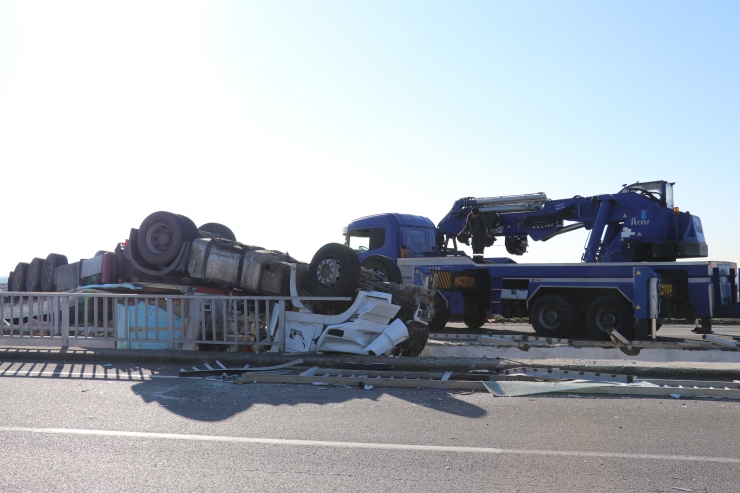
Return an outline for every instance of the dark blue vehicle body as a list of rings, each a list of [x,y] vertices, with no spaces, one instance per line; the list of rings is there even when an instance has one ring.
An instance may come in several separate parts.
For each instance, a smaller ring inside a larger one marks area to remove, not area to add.
[[[624,186],[617,194],[605,194],[588,197],[577,196],[567,199],[549,200],[543,193],[520,196],[459,199],[437,226],[438,238],[446,242],[456,237],[463,228],[467,217],[473,207],[478,207],[494,226],[494,236],[504,236],[508,253],[520,255],[526,252],[527,238],[537,241],[546,241],[556,235],[581,228],[591,231],[582,260],[589,263],[602,262],[673,261],[680,258],[707,257],[708,251],[700,218],[673,207],[673,182],[655,181]]]
[[[436,253],[434,224],[428,217],[406,214],[389,213],[369,216],[354,220],[348,228],[356,238],[369,239],[367,249],[355,248],[359,255],[360,261],[373,254],[383,255],[392,259],[396,259],[402,256],[402,249],[408,251],[408,257],[422,257],[430,252]],[[347,245],[355,247],[348,238]]]
[[[596,301],[610,298],[634,309],[634,267],[645,266],[661,275],[660,318],[700,319],[708,331],[713,318],[740,317],[737,264],[730,262],[696,261],[675,262],[676,258],[707,257],[707,250],[700,218],[673,208],[672,184],[665,182],[651,182],[643,185],[633,184],[616,194],[558,200],[543,200],[533,209],[530,204],[520,205],[525,212],[510,213],[495,201],[503,199],[460,199],[437,227],[427,217],[403,214],[381,214],[354,220],[346,229],[346,243],[357,251],[361,260],[373,255],[383,255],[397,261],[405,281],[421,284],[436,276],[438,289],[448,302],[450,320],[464,320],[469,327],[481,326],[489,317],[535,317],[541,314],[531,312],[539,299],[549,295],[558,297],[580,322],[594,316],[592,308]],[[515,243],[527,238],[544,241],[557,234],[581,227],[592,230],[581,264],[520,264],[508,258],[488,258],[478,264],[456,248],[450,249],[448,245],[462,228],[468,213],[477,203],[494,205],[480,209],[496,223],[495,236],[506,236],[508,252],[518,254],[526,252],[526,243]],[[563,221],[577,223],[567,227]]]
[[[438,275],[440,292],[450,301],[450,315],[454,318],[472,317],[483,309],[492,316],[513,317],[527,317],[534,300],[546,294],[562,295],[578,304],[580,312],[585,313],[589,304],[599,297],[608,296],[620,297],[633,306],[634,296],[633,268],[643,266],[648,267],[662,276],[661,303],[661,317],[696,319],[700,318],[731,318],[740,316],[740,308],[738,304],[737,264],[728,262],[669,262],[577,264],[525,264],[503,263],[460,265],[445,265],[441,258],[425,265],[413,261],[414,283],[421,284],[425,276]]]

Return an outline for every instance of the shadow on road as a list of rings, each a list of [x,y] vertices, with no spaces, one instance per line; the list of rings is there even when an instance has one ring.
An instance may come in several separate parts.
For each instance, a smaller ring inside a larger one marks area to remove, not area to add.
[[[154,378],[132,385],[132,391],[148,404],[157,403],[172,412],[189,419],[212,422],[224,420],[258,405],[272,406],[276,408],[301,405],[329,406],[356,401],[362,401],[369,406],[377,406],[381,398],[386,394],[424,409],[469,418],[481,418],[487,414],[487,410],[454,397],[469,392],[443,389],[428,389],[375,387],[369,390],[345,386],[317,386],[302,384],[259,383],[238,385],[233,383],[199,378],[165,379]]]

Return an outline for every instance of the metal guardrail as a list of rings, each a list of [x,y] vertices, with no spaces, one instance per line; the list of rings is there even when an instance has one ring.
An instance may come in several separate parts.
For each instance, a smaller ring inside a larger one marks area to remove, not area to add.
[[[285,342],[284,337],[275,337],[285,324],[286,301],[330,300],[326,298],[200,295],[93,293],[37,293],[3,292],[0,298],[0,346],[36,346],[98,348],[194,350],[202,345],[228,347],[233,350],[242,350],[247,347],[255,351],[260,349],[284,352]],[[329,298],[334,300],[347,298]]]

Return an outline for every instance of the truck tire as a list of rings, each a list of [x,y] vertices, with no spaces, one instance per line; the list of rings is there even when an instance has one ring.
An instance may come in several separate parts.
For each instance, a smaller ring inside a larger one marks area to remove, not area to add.
[[[9,292],[15,292],[13,278],[14,280],[14,272],[12,271],[11,270],[8,277],[7,286]]]
[[[198,233],[198,229],[193,220],[188,217],[183,215],[177,214],[178,217],[182,220],[184,225],[186,229],[187,235],[193,239],[197,238],[199,237]]]
[[[397,345],[392,349],[391,354],[395,356],[414,357],[418,357],[425,347],[429,337],[429,327],[417,322],[410,322],[407,326],[409,338]]]
[[[27,263],[19,262],[14,270],[13,283],[13,287],[15,291],[20,292],[26,292],[26,280],[29,264]]]
[[[26,290],[29,292],[37,292],[41,291],[41,282],[44,259],[38,258],[34,258],[30,263],[27,271],[26,280]]]
[[[530,322],[536,332],[539,336],[561,338],[567,334],[576,327],[578,320],[577,311],[573,303],[563,296],[550,294],[543,296],[534,303],[530,312]]]
[[[358,288],[360,273],[360,263],[356,253],[350,248],[344,245],[336,243],[331,243],[325,245],[318,250],[310,263],[308,271],[307,288],[311,295],[322,297],[337,297],[352,296]]]
[[[221,238],[237,242],[235,235],[230,228],[222,224],[216,223],[207,223],[197,228],[199,231],[203,231],[211,234],[218,238]]]
[[[470,329],[475,330],[480,328],[488,321],[488,317],[485,311],[474,316],[464,316],[463,319],[464,324]]]
[[[441,294],[435,292],[434,303],[435,313],[428,326],[430,332],[441,332],[445,329],[449,316],[449,308],[446,301]]]
[[[397,284],[401,284],[403,282],[401,270],[394,261],[388,257],[376,254],[366,257],[360,264],[361,267],[371,270],[385,278],[389,282]]]
[[[633,312],[625,302],[616,297],[607,296],[595,300],[590,306],[587,312],[586,318],[589,331],[594,338],[598,340],[609,340],[610,338],[607,331],[610,327],[616,330],[621,334],[629,339],[634,336],[634,327]]]
[[[45,292],[54,292],[56,289],[55,279],[54,274],[57,267],[68,264],[68,260],[66,256],[52,253],[53,254],[48,255],[43,265],[41,280],[41,290]]]
[[[171,264],[177,257],[184,243],[193,240],[197,235],[192,230],[185,219],[175,214],[163,211],[159,211],[149,215],[141,224],[137,238],[137,245],[139,252],[145,261],[154,266],[166,266]]]

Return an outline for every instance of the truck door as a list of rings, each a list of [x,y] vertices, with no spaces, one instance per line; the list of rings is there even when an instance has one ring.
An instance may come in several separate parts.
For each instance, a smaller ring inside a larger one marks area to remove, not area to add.
[[[403,228],[404,244],[405,248],[410,251],[410,257],[422,257],[424,251],[430,251],[430,238],[427,236],[431,233],[425,228],[419,228],[407,226]]]

